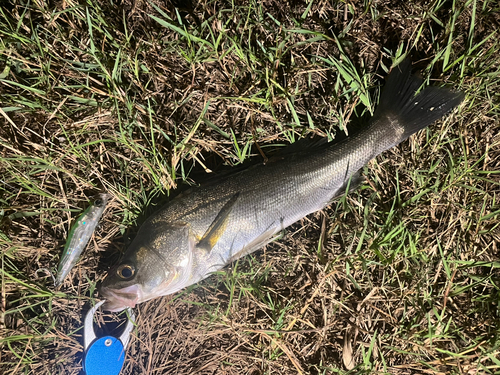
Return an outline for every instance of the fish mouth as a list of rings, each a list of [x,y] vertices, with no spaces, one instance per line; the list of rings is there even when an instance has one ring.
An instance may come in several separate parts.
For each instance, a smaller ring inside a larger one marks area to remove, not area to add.
[[[132,308],[141,301],[142,292],[139,286],[136,284],[120,289],[113,289],[108,287],[102,286],[100,291],[103,297],[106,301],[102,307],[105,311],[117,312],[121,311],[129,307]]]

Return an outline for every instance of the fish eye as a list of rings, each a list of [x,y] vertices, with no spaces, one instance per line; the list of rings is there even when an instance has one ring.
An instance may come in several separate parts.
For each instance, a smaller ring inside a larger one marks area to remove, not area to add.
[[[119,266],[116,272],[119,278],[120,277],[122,279],[127,280],[133,277],[135,273],[135,268],[127,264],[123,264]]]
[[[101,199],[96,199],[94,202],[95,205],[99,207],[102,206],[103,202]]]

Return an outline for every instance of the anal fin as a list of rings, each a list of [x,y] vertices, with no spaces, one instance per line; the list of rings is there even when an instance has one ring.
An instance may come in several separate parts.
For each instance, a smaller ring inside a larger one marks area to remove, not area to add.
[[[355,172],[350,178],[346,180],[336,193],[331,199],[331,201],[332,201],[344,195],[352,192],[358,188],[359,186],[365,182],[365,179],[361,172],[361,170]]]

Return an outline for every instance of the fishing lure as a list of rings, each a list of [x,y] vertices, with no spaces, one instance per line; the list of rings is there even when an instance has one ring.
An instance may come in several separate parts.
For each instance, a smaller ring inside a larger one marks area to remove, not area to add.
[[[59,263],[56,281],[55,282],[56,287],[60,286],[65,278],[76,263],[91,237],[101,217],[109,199],[109,195],[105,194],[99,194],[99,196],[90,207],[89,206],[77,220],[70,230],[64,250]]]

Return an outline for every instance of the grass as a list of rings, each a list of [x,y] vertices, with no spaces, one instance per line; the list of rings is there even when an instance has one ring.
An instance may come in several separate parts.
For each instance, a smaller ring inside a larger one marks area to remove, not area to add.
[[[252,374],[344,374],[353,373],[430,374],[492,374],[500,372],[499,312],[500,120],[499,7],[496,1],[460,0],[416,1],[403,6],[398,1],[304,2],[144,1],[114,3],[102,0],[52,2],[9,0],[0,10],[0,221],[1,277],[0,372],[7,374],[76,374],[81,372],[83,315],[108,267],[117,260],[141,222],[179,186],[198,184],[225,165],[232,167],[311,134],[332,138],[367,120],[378,102],[379,86],[392,65],[410,55],[428,84],[448,85],[466,92],[467,100],[457,111],[371,162],[363,171],[368,181],[359,189],[289,228],[283,238],[179,294],[143,303],[138,309],[138,326],[129,347],[123,374],[203,373]],[[54,272],[70,226],[94,194],[105,190],[114,197],[85,253],[59,292],[53,289],[49,270]]]

